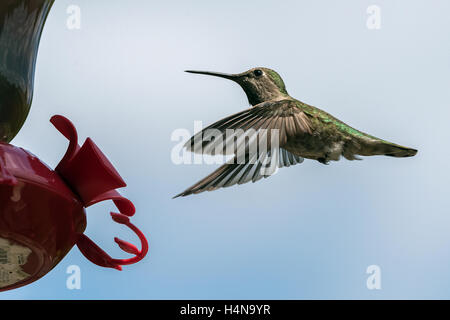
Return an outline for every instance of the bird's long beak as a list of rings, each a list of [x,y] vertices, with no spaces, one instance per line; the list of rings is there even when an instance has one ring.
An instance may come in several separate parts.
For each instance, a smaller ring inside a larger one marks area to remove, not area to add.
[[[222,73],[205,71],[198,71],[190,70],[186,70],[185,72],[197,74],[201,74],[213,76],[219,77],[231,80],[236,81],[239,76],[240,75]]]

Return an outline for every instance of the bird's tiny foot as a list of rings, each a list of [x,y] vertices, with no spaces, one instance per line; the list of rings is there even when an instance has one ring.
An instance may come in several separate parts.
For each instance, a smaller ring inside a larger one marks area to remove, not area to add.
[[[327,158],[322,157],[320,158],[318,158],[317,161],[325,165],[328,165],[329,160],[325,159]]]

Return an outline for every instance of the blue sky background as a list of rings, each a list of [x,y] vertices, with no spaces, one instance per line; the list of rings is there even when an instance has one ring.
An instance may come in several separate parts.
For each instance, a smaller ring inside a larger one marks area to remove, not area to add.
[[[449,167],[450,33],[450,1],[386,1],[171,1],[119,0],[75,1],[57,0],[50,14],[43,34],[37,64],[34,103],[26,124],[13,143],[26,148],[54,167],[65,152],[67,141],[47,122],[53,114],[66,115],[77,125],[81,139],[91,136],[113,162],[129,186],[121,192],[134,201],[138,211],[133,220],[150,237],[150,253],[145,260],[120,272],[95,266],[86,260],[76,248],[49,274],[29,286],[1,294],[2,299],[331,299],[450,298],[450,256]],[[170,198],[215,169],[213,165],[173,165],[169,154],[175,145],[170,139],[172,131],[181,127],[193,131],[193,120],[202,120],[205,125],[248,107],[246,96],[237,85],[226,80],[183,73],[185,69],[241,72],[255,66],[271,67],[281,74],[292,96],[326,110],[352,126],[379,137],[419,149],[417,157],[405,159],[374,157],[357,162],[342,161],[325,166],[310,160],[263,181],[175,200]],[[87,234],[114,256],[124,256],[112,241],[114,236],[137,242],[130,232],[114,224],[108,216],[112,204],[101,204],[89,209]],[[366,268],[373,263],[381,267],[382,290],[368,290]],[[81,266],[82,290],[68,290],[66,268],[71,265]],[[381,7],[381,30],[368,30],[366,8],[373,3]],[[66,29],[67,7],[73,4],[81,7],[81,30]]]

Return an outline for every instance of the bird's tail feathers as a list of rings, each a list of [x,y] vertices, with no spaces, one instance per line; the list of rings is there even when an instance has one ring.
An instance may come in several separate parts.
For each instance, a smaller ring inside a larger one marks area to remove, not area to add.
[[[370,155],[383,155],[393,157],[411,157],[417,154],[418,150],[412,148],[406,147],[389,142],[385,141],[377,141],[376,143],[372,143],[370,148],[368,148]]]

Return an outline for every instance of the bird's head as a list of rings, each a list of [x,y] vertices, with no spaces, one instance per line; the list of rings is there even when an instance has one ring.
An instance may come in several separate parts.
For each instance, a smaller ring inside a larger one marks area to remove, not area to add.
[[[267,68],[257,67],[259,68],[254,68],[239,74],[229,74],[205,71],[193,71],[191,70],[185,71],[191,73],[202,74],[220,77],[231,80],[239,84],[246,93],[248,100],[251,105],[255,105],[263,102],[272,100],[283,99],[289,96],[286,90],[285,84],[279,74],[273,70]]]

